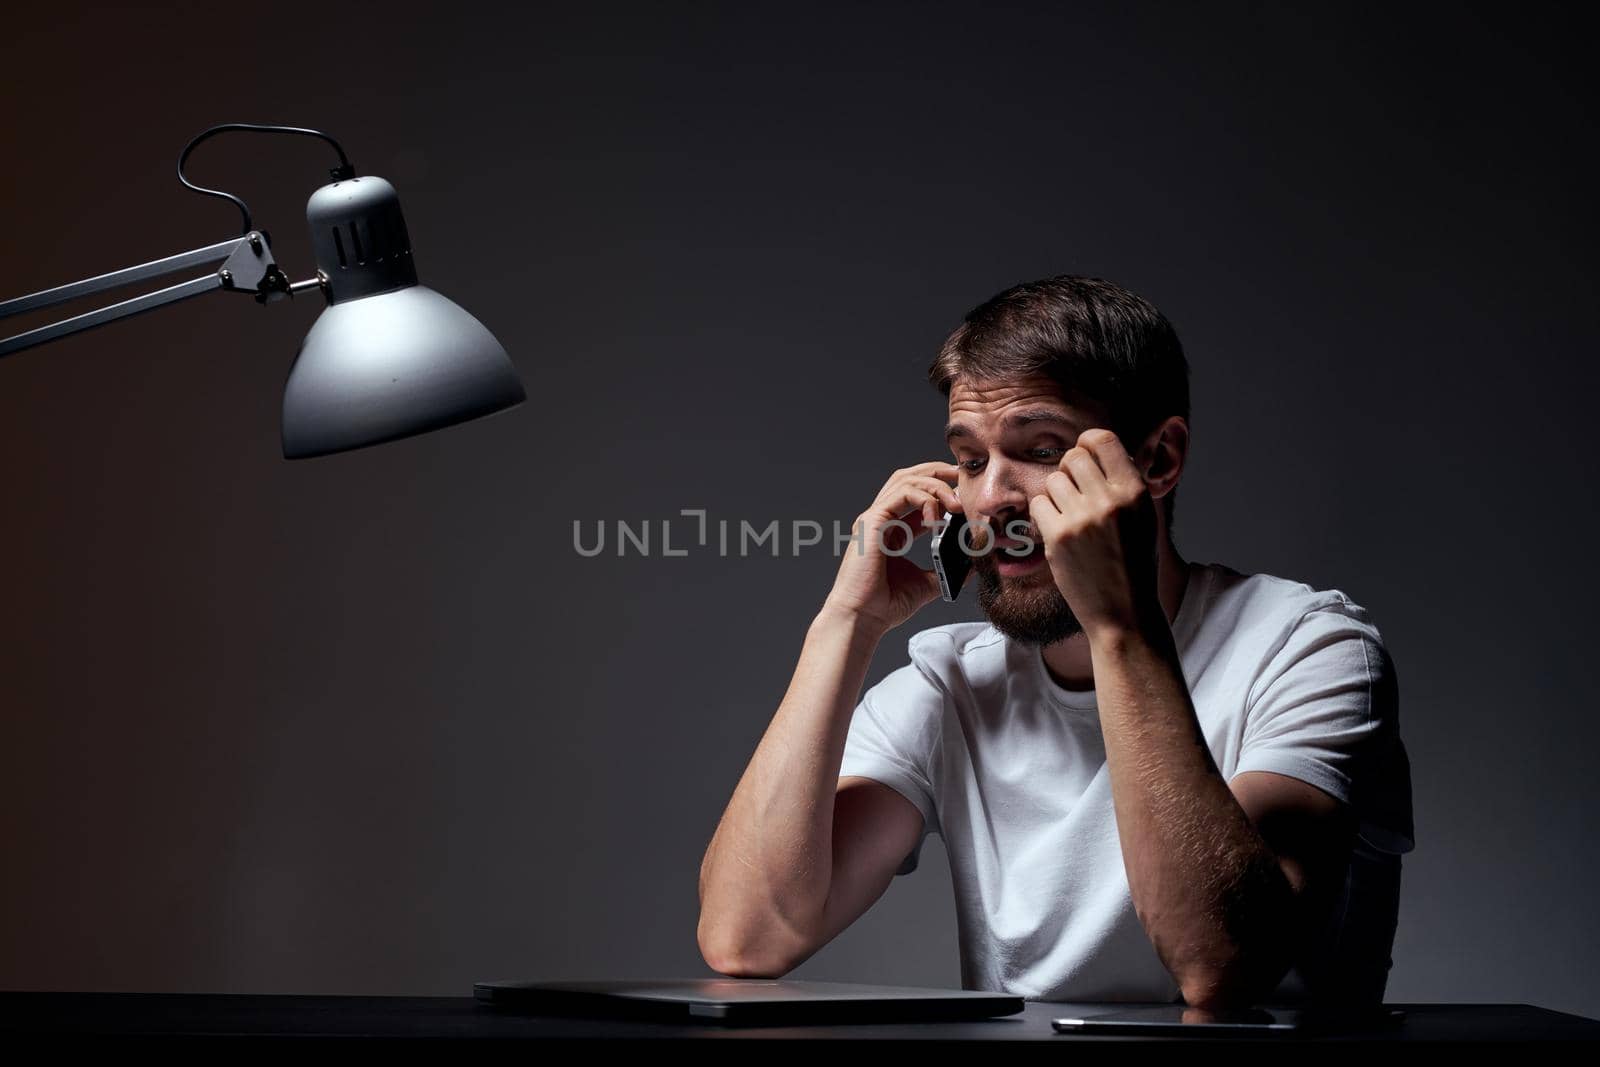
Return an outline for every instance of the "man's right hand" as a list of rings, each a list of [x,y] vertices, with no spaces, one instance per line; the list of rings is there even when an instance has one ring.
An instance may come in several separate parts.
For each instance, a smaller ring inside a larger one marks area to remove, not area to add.
[[[941,593],[936,573],[913,562],[908,553],[909,544],[937,525],[945,510],[959,513],[963,509],[953,487],[959,472],[955,463],[933,461],[898,470],[888,480],[870,507],[858,517],[852,528],[859,538],[846,546],[834,586],[825,603],[825,610],[847,613],[886,632],[904,622]],[[909,539],[904,527],[889,525],[899,519],[911,528]]]

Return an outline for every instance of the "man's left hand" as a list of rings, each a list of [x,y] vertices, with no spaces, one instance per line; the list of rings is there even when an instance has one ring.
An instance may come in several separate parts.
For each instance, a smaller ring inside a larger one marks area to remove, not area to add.
[[[1057,586],[1092,642],[1100,634],[1136,627],[1161,611],[1157,589],[1155,508],[1144,481],[1114,432],[1096,427],[1083,432],[1045,481],[1046,492],[1030,498],[1029,510]]]

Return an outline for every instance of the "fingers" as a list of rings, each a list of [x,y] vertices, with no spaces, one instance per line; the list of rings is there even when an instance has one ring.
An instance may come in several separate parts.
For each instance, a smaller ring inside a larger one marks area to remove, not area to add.
[[[1029,501],[1029,514],[1038,540],[1042,540],[1047,546],[1052,540],[1057,523],[1063,520],[1062,513],[1047,492],[1033,496]]]
[[[1079,435],[1077,444],[1063,455],[1058,470],[1046,479],[1047,493],[1058,509],[1066,511],[1075,495],[1105,505],[1129,492],[1144,489],[1143,480],[1114,432],[1103,428],[1092,428]]]
[[[1115,433],[1108,429],[1093,428],[1083,432],[1077,440],[1076,447],[1083,449],[1094,457],[1107,482],[1124,488],[1143,487],[1144,480]]]
[[[953,485],[959,475],[959,469],[953,462],[943,461],[929,461],[895,471],[889,480],[892,481],[903,476],[927,476],[939,478]]]
[[[1081,446],[1075,446],[1062,457],[1061,468],[1070,478],[1072,487],[1084,496],[1097,499],[1107,495],[1106,477],[1093,452]]]
[[[1045,495],[1056,510],[1065,513],[1073,508],[1072,499],[1079,495],[1079,489],[1071,476],[1064,470],[1058,470],[1045,477]]]
[[[955,485],[959,477],[959,468],[955,463],[947,461],[932,461],[912,469],[920,471],[921,468],[929,468],[927,472],[945,481],[951,485]]]
[[[954,485],[959,475],[958,468],[952,463],[927,463],[896,471],[887,480],[879,494],[880,498],[893,492],[897,486],[909,484],[919,484],[931,489],[946,490],[949,497],[955,499]]]
[[[933,492],[917,487],[903,487],[891,507],[878,512],[879,521],[875,524],[880,530],[884,547],[898,553],[907,543],[906,531],[901,527],[888,524],[892,522],[904,523],[909,528],[912,541],[937,525],[942,519],[942,502]]]
[[[905,531],[898,527],[885,527],[890,520],[898,520],[908,525],[913,539],[938,526],[945,511],[960,513],[963,509],[954,487],[959,477],[959,468],[952,462],[930,461],[894,471],[868,512],[872,526],[882,529],[886,547],[899,552],[906,542]]]
[[[873,507],[887,517],[903,517],[911,506],[922,506],[926,520],[930,525],[939,519],[941,511],[961,512],[962,506],[951,483],[958,474],[954,464],[927,463],[895,472],[885,485]],[[914,505],[909,495],[912,490],[919,490],[931,497],[934,502],[928,503],[924,498],[916,498]]]
[[[1043,491],[1029,500],[1030,514],[1048,541],[1050,530],[1070,516],[1085,514],[1084,507],[1089,504],[1088,514],[1107,513],[1120,509],[1145,492],[1145,482],[1115,433],[1108,429],[1092,428],[1079,435],[1077,444],[1063,455],[1058,468],[1046,477]]]
[[[917,477],[911,480],[908,484],[926,491],[935,497],[943,510],[959,513],[963,510],[961,503],[953,488],[945,482],[933,477]]]
[[[926,479],[902,488],[898,496],[900,501],[890,509],[890,517],[907,519],[912,508],[920,509],[920,519],[925,526],[931,527],[940,522],[945,511],[959,511],[959,502],[955,501],[949,487],[932,479]]]

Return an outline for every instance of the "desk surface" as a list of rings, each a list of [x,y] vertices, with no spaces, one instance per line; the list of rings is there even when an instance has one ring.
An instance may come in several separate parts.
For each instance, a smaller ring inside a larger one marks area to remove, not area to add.
[[[473,998],[182,994],[0,992],[0,1036],[144,1036],[494,1039],[703,1038],[719,1040],[860,1039],[1093,1043],[1149,1039],[1057,1034],[1050,1027],[1051,1018],[1113,1010],[1129,1005],[1093,1005],[1030,1001],[1019,1015],[977,1022],[730,1027],[713,1024],[552,1017],[512,1014],[480,1005]],[[1408,1013],[1404,1025],[1384,1039],[1410,1041],[1600,1040],[1600,1022],[1525,1005],[1400,1005]],[[1156,1040],[1217,1040],[1170,1038]]]

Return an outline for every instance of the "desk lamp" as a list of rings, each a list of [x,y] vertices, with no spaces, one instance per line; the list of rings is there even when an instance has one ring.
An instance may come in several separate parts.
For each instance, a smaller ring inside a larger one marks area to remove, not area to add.
[[[1,356],[214,290],[249,294],[264,304],[317,288],[326,304],[302,343],[287,379],[282,406],[282,445],[286,460],[318,456],[411,436],[509,408],[525,400],[525,392],[503,347],[477,319],[438,292],[419,284],[409,238],[395,189],[380,176],[357,176],[339,143],[325,133],[296,127],[232,123],[212,127],[188,142],[178,161],[178,180],[193,191],[231,201],[243,215],[243,234],[215,244],[0,303],[0,319],[121,286],[220,261],[216,272],[0,340]],[[217,134],[230,131],[269,132],[315,136],[333,145],[341,163],[330,171],[331,182],[313,192],[306,208],[317,271],[311,279],[291,283],[273,259],[269,234],[255,228],[247,205],[233,194],[194,185],[184,176],[184,165],[195,146]]]

